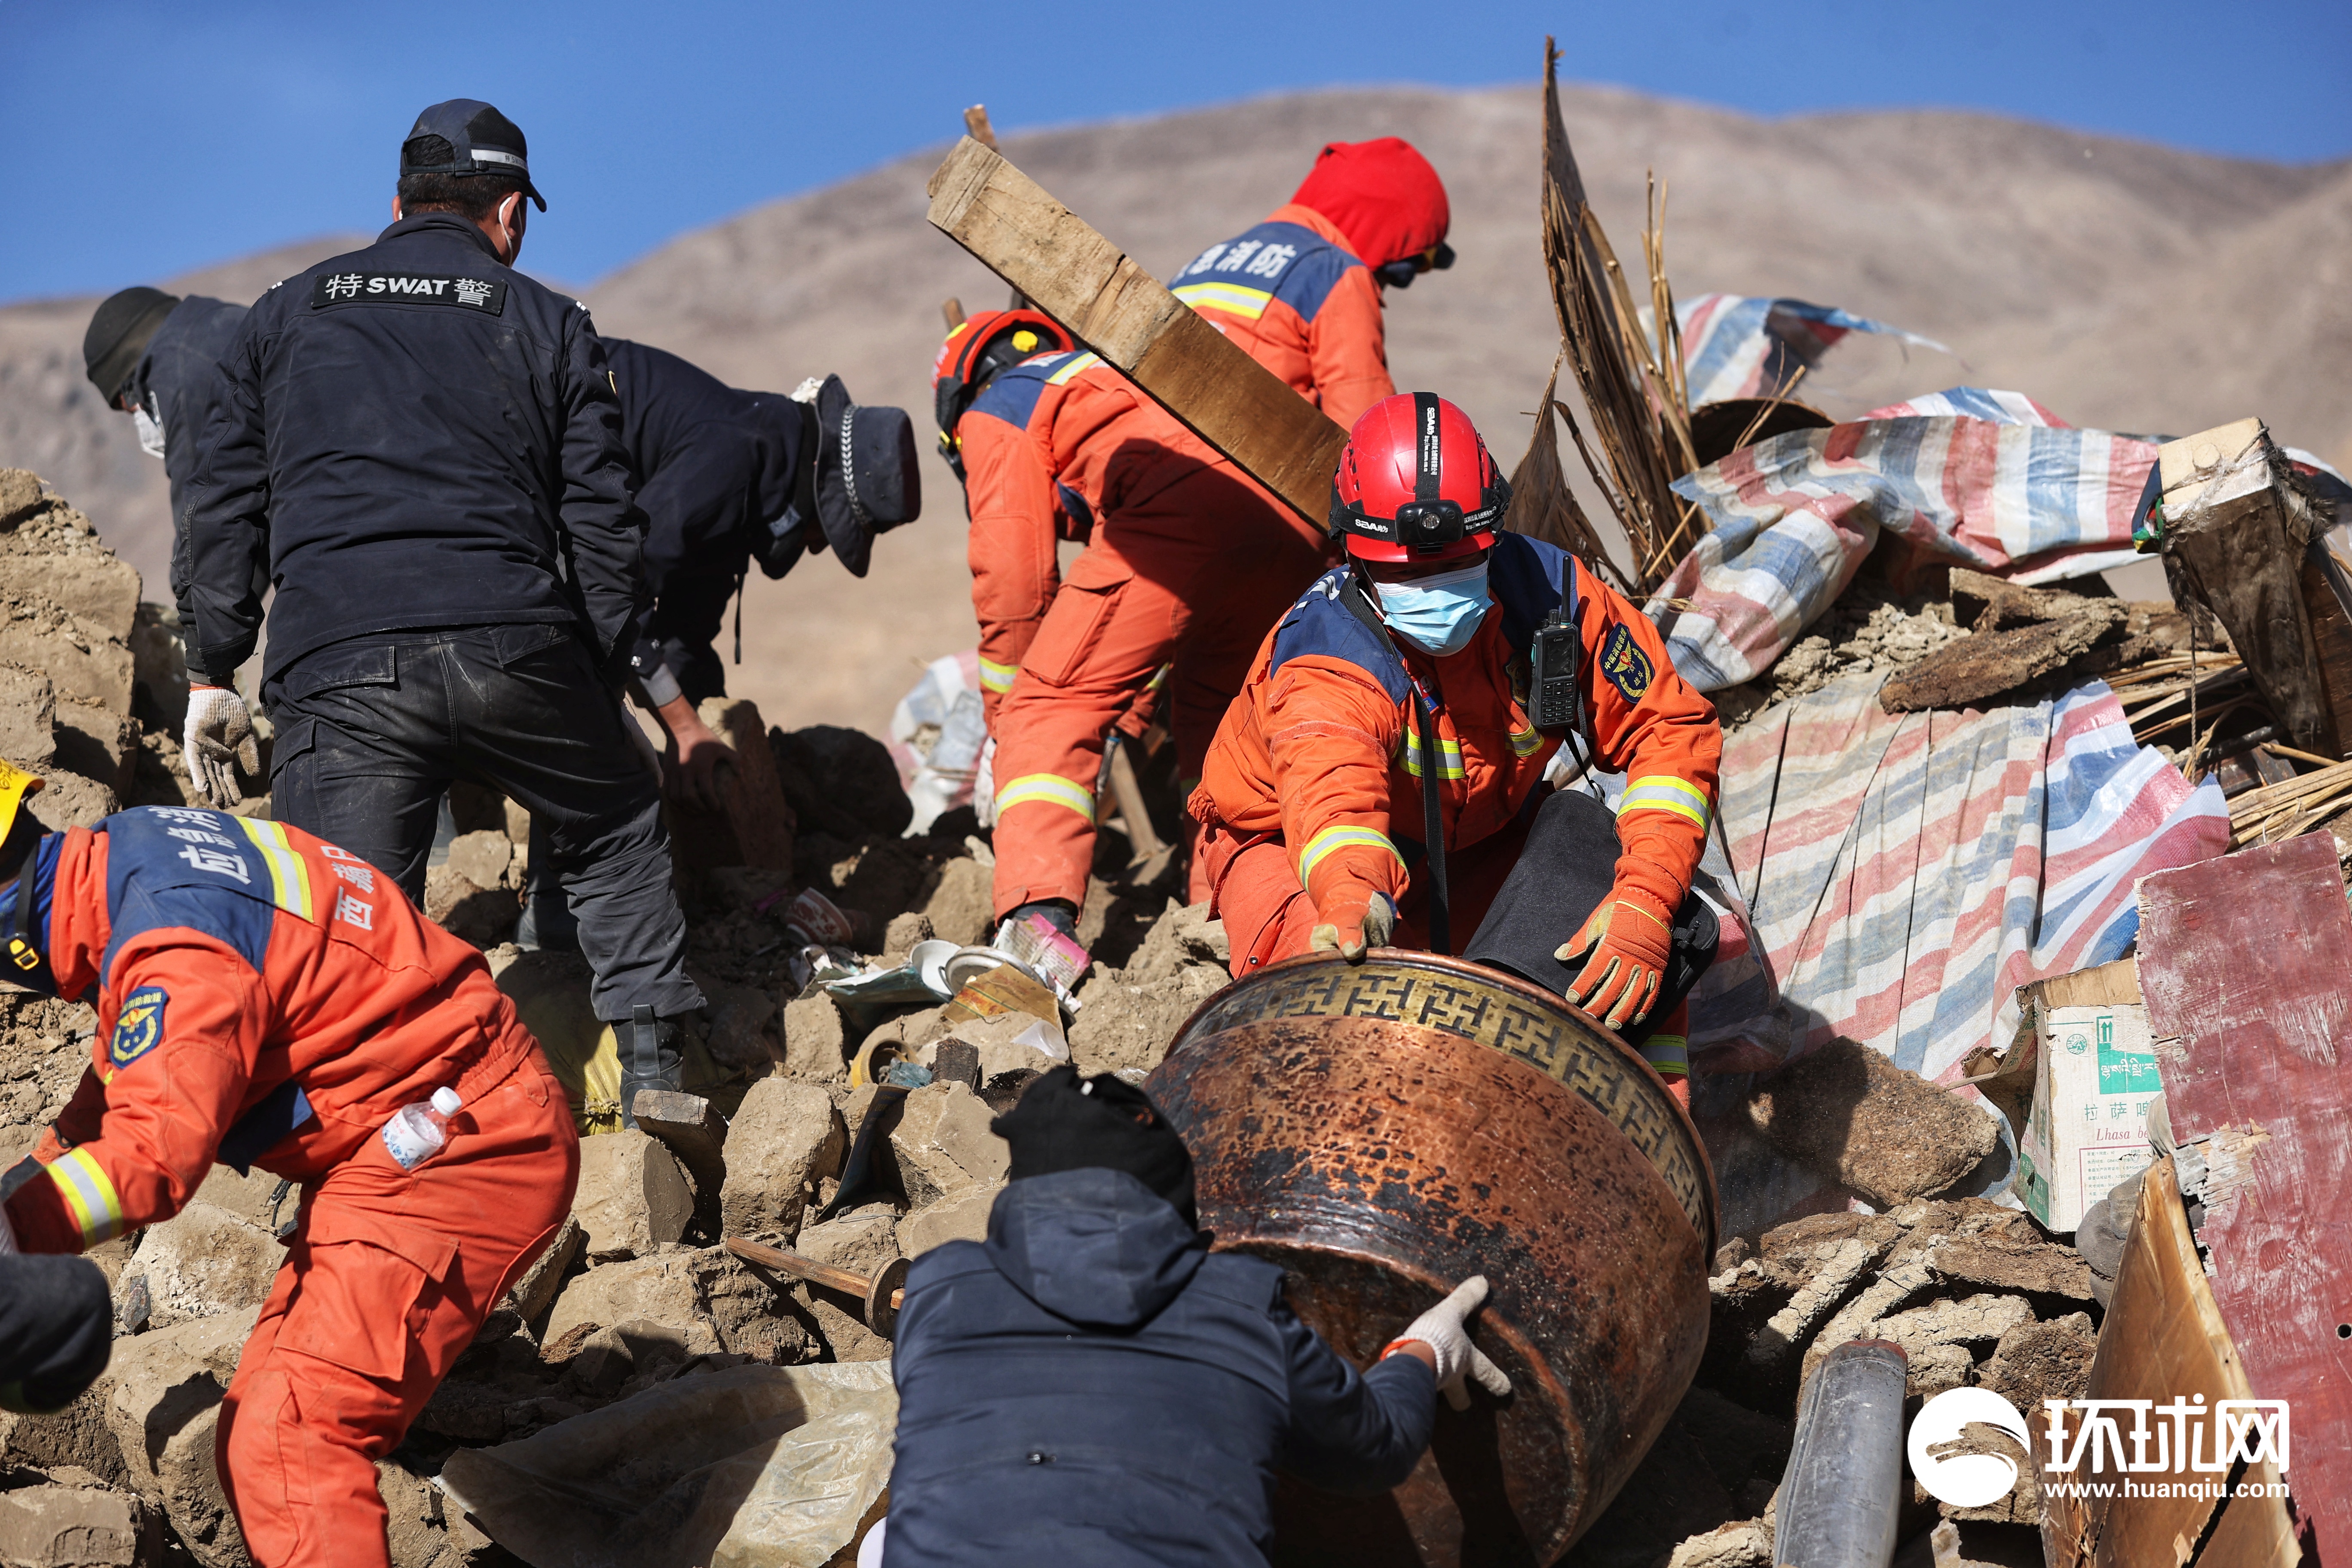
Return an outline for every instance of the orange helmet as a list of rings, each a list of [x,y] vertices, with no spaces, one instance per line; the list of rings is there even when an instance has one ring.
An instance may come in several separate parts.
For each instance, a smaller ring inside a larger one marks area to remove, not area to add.
[[[1041,353],[1066,352],[1076,346],[1070,335],[1044,313],[1031,309],[979,311],[951,330],[936,357],[932,373],[940,450],[961,477],[957,427],[965,412],[1000,371]]]
[[[1378,562],[1427,562],[1468,557],[1492,547],[1511,492],[1474,425],[1458,406],[1433,393],[1395,394],[1367,409],[1355,424],[1335,475],[1328,531],[1355,559]]]

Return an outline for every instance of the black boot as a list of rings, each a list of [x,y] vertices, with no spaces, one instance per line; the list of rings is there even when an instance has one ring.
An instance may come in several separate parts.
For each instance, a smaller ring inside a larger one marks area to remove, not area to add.
[[[625,1129],[635,1129],[635,1099],[640,1089],[678,1090],[681,1086],[683,1029],[680,1017],[656,1018],[651,1005],[637,1005],[631,1019],[616,1029],[620,1054],[622,1122]]]

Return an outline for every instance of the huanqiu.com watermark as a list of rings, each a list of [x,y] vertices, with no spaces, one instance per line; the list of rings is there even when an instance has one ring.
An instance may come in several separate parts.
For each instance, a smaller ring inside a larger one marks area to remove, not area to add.
[[[2044,1492],[2057,1498],[2287,1496],[2283,1481],[2244,1479],[2243,1469],[2270,1461],[2281,1474],[2289,1468],[2290,1406],[2284,1400],[2217,1400],[2209,1406],[2201,1394],[2158,1403],[2150,1399],[2044,1399]],[[2006,1435],[2025,1457],[2034,1452],[2025,1419],[2009,1400],[1988,1388],[1962,1387],[1945,1391],[1927,1401],[1913,1422],[1906,1447],[1914,1474],[1930,1496],[1958,1508],[1986,1507],[2010,1493],[2020,1478],[2016,1457],[1968,1433],[1970,1426],[1988,1426]]]

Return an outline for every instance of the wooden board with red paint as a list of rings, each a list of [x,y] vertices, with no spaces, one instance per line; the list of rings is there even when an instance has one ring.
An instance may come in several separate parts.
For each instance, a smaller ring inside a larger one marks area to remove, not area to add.
[[[2141,884],[2139,966],[2174,1140],[2206,1152],[2214,1168],[2199,1238],[2211,1252],[2213,1294],[2256,1396],[2290,1401],[2292,1446],[2289,1482],[2320,1552],[2352,1559],[2352,920],[2332,837],[2313,835],[2151,876]]]

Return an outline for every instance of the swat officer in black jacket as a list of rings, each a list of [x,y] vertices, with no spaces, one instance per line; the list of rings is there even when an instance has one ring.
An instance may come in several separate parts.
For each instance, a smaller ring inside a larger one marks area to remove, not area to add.
[[[704,1003],[683,967],[684,932],[655,777],[641,760],[619,701],[639,616],[645,517],[634,502],[614,378],[585,308],[510,269],[526,229],[525,197],[540,205],[521,132],[489,104],[458,99],[424,110],[403,145],[394,224],[373,245],[278,284],[257,303],[224,365],[228,398],[205,435],[188,520],[194,571],[190,731],[205,752],[206,780],[237,789],[226,762],[249,742],[249,719],[226,678],[255,647],[262,610],[242,563],[266,544],[275,587],[261,695],[278,730],[270,782],[277,816],[364,857],[420,901],[438,801],[452,780],[469,779],[504,793],[549,824],[551,868],[577,915],[598,1017],[621,1025],[624,1117],[639,1088],[677,1086],[680,1017]]]
[[[173,532],[170,583],[184,628],[191,623],[184,509],[201,434],[224,388],[218,363],[238,335],[247,307],[202,296],[180,297],[153,288],[137,287],[119,291],[100,304],[84,336],[86,374],[110,407],[133,417],[142,448],[166,465]],[[267,560],[257,552],[253,565],[257,595],[268,587]]]

